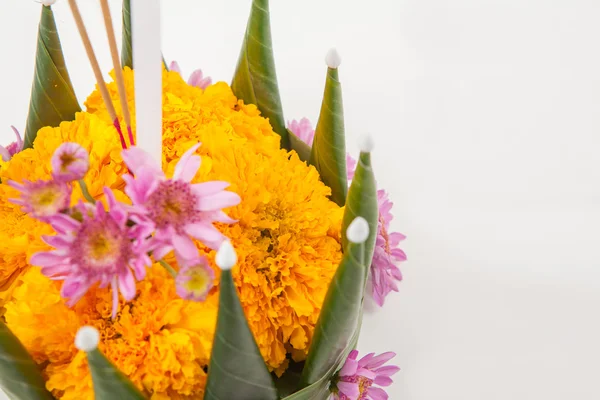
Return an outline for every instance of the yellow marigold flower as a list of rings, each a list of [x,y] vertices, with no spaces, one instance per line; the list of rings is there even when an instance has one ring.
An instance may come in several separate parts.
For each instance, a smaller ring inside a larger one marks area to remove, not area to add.
[[[157,398],[183,398],[202,395],[206,376],[201,366],[208,363],[218,306],[215,297],[203,303],[184,301],[176,296],[174,284],[168,284],[171,279],[158,263],[150,269],[147,278],[137,285],[138,294],[132,302],[121,304],[119,316],[116,321],[111,320],[111,297],[109,289],[97,289],[89,293],[71,309],[65,306],[60,294],[60,283],[49,280],[36,268],[32,268],[23,276],[21,285],[15,289],[5,315],[7,323],[39,364],[48,363],[44,373],[48,376],[47,388],[57,397],[76,400],[91,398],[92,384],[84,353],[79,354],[73,345],[75,334],[82,325],[94,325],[101,333],[100,349],[139,387]]]
[[[175,73],[165,72],[163,78],[163,164],[169,176],[182,154],[193,144],[201,141],[202,166],[193,181],[224,180],[232,183],[229,189],[241,195],[241,204],[225,211],[239,223],[217,226],[234,243],[239,261],[233,275],[251,328],[268,367],[281,375],[287,367],[288,359],[303,360],[306,356],[328,285],[341,258],[340,236],[342,209],[328,199],[331,190],[320,181],[317,171],[298,159],[297,154],[279,149],[279,137],[255,107],[238,101],[227,84],[217,83],[204,90],[189,86]],[[85,360],[74,348],[73,337],[81,325],[94,325],[101,333],[101,350],[141,388],[156,399],[201,398],[215,327],[218,297],[218,285],[210,292],[205,302],[195,303],[177,298],[174,281],[156,264],[147,278],[138,284],[138,295],[132,303],[122,304],[116,322],[110,320],[111,302],[107,290],[94,289],[71,310],[60,297],[58,284],[42,276],[37,269],[31,269],[17,280],[12,296],[6,306],[6,321],[37,361],[44,364],[49,387],[56,396],[68,399],[87,398],[91,395],[90,380]],[[75,122],[65,122],[58,128],[45,128],[40,131],[32,149],[18,154],[9,163],[1,164],[0,178],[17,180],[48,176],[51,154],[63,141],[75,141],[92,152],[86,181],[93,196],[100,197],[103,186],[110,186],[119,197],[123,184],[121,177],[126,171],[121,158],[118,138],[98,92],[94,92],[86,101],[88,112],[78,114]],[[126,68],[124,72],[129,99],[133,99],[133,72]],[[214,253],[199,243],[199,248],[214,267]],[[108,84],[117,111],[119,107],[116,85]],[[27,256],[19,252],[23,264]]]

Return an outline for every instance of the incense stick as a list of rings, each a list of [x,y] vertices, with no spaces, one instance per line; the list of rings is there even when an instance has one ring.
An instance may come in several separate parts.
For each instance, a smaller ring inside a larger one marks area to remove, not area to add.
[[[74,18],[85,49],[93,70],[99,89],[108,111],[109,115],[113,120],[113,123],[120,137],[122,148],[126,150],[127,146],[120,125],[117,115],[109,93],[103,78],[102,73],[93,49],[79,9],[75,0],[68,0]]]
[[[103,15],[108,38],[109,45],[116,79],[123,117],[127,127],[130,144],[132,147],[134,144],[134,140],[131,125],[131,119],[128,104],[123,73],[120,62],[114,28],[109,6],[108,4],[108,0],[100,0]]]

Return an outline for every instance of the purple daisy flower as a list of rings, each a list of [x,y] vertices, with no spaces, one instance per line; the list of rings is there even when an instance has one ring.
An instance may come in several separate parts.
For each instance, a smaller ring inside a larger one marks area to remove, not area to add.
[[[113,302],[112,318],[116,318],[118,306],[118,291],[126,301],[132,300],[136,293],[135,278],[140,280],[145,277],[146,267],[152,265],[148,254],[147,232],[128,226],[128,216],[123,205],[117,202],[111,190],[105,187],[104,192],[108,201],[109,211],[105,211],[102,202],[98,202],[93,206],[81,202],[77,208],[79,218],[75,219],[65,214],[59,214],[48,220],[58,234],[54,236],[43,236],[42,239],[57,250],[36,253],[31,257],[30,264],[42,267],[41,272],[52,279],[64,281],[60,295],[68,299],[67,305],[72,306],[78,302],[93,285],[98,283],[102,287],[112,286]]]
[[[131,199],[134,205],[133,213],[139,217],[141,223],[151,225],[155,233],[152,239],[153,256],[157,261],[174,249],[178,260],[192,260],[197,258],[198,251],[191,237],[197,239],[212,249],[217,249],[225,238],[213,225],[214,222],[231,223],[236,221],[227,216],[221,209],[237,205],[241,200],[238,194],[223,190],[229,186],[229,182],[213,181],[195,184],[190,183],[201,165],[201,158],[193,154],[201,144],[197,144],[188,150],[178,162],[172,179],[167,179],[162,171],[146,152],[136,147],[123,151],[123,159],[135,177],[126,174],[123,178],[126,183],[125,191]]]
[[[398,372],[400,368],[394,365],[389,365],[385,366],[383,365],[397,354],[390,352],[384,353],[377,356],[372,352],[357,361],[358,351],[354,349],[349,355],[344,365],[340,371],[331,397],[336,400],[387,400],[388,396],[384,389],[373,386],[374,385],[385,387],[389,386],[393,383],[391,376]]]

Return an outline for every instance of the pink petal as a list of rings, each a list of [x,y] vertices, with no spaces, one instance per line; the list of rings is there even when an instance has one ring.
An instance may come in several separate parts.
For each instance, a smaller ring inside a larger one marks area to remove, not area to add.
[[[189,78],[187,83],[191,86],[199,87],[199,85],[203,79],[203,73],[200,69],[196,69],[198,70],[193,71]]]
[[[400,367],[392,365],[388,365],[390,366],[384,366],[375,370],[376,373],[381,376],[391,376],[400,371]]]
[[[142,168],[146,168],[150,169],[155,172],[155,174],[159,176],[164,177],[162,170],[158,164],[159,160],[154,160],[151,155],[146,152],[140,148],[135,146],[122,151],[122,155],[123,159],[131,172],[137,175],[137,171],[138,171]]]
[[[68,264],[63,264],[61,265],[56,265],[48,267],[43,267],[42,266],[41,271],[43,275],[48,277],[59,278],[67,276],[72,270],[72,266]]]
[[[42,235],[41,237],[43,241],[47,244],[56,248],[70,248],[72,245],[75,236],[68,236],[58,235],[52,236],[46,235]]]
[[[172,61],[169,66],[169,71],[172,71],[177,73],[181,75],[181,69],[179,65],[176,61]]]
[[[37,266],[52,266],[58,264],[63,264],[67,263],[68,258],[63,255],[57,255],[56,252],[40,252],[33,254],[30,260],[30,264]]]
[[[356,375],[365,377],[366,378],[370,380],[373,380],[377,376],[376,373],[368,369],[364,368],[359,368],[356,373]]]
[[[186,235],[175,235],[172,239],[172,244],[178,256],[186,260],[192,259],[198,256],[198,251],[193,241]]]
[[[136,291],[135,281],[131,270],[128,268],[118,275],[118,283],[119,289],[125,300],[130,301],[135,297]]]
[[[71,232],[75,230],[79,227],[80,223],[74,219],[64,214],[57,214],[49,219],[49,222],[56,231],[60,234],[65,234]]]
[[[373,400],[387,400],[388,398],[388,394],[383,389],[375,387],[369,387],[367,390],[367,395]]]
[[[159,260],[163,258],[170,252],[173,250],[173,246],[169,244],[161,244],[154,248],[152,254],[155,260]]]
[[[11,159],[12,156],[11,156],[9,152],[5,147],[0,145],[0,155],[2,159],[2,161],[7,162]]]
[[[193,179],[201,164],[201,160],[200,156],[194,155],[195,151],[201,146],[201,143],[197,143],[185,152],[176,165],[173,177],[174,180],[182,180],[186,182],[190,182]]]
[[[114,277],[111,283],[112,299],[112,320],[116,319],[119,303],[118,288],[117,277]]]
[[[374,383],[380,386],[385,387],[390,386],[393,382],[393,381],[390,377],[384,376],[378,376],[374,378]]]
[[[210,182],[205,182],[192,185],[192,189],[195,194],[199,196],[207,196],[217,194],[225,189],[230,186],[230,182],[220,181],[208,181]]]
[[[6,183],[13,188],[22,192],[25,190],[25,186],[17,182],[12,180],[8,180]]]
[[[70,307],[77,303],[85,294],[93,283],[93,280],[82,280],[78,277],[74,278],[68,278],[64,283],[61,289],[61,296],[69,299],[67,305]]]
[[[24,144],[21,136],[19,132],[15,126],[11,126],[12,129],[16,136],[17,140],[18,151],[21,151],[23,148],[23,144]]]
[[[357,400],[359,395],[360,395],[360,390],[358,384],[359,383],[353,383],[341,381],[337,383],[337,387],[339,390],[341,392],[351,400]]]
[[[348,358],[339,373],[340,376],[352,376],[356,374],[358,367],[358,362],[354,359],[352,359]]]
[[[200,223],[190,224],[185,227],[186,233],[193,237],[202,242],[207,246],[211,248],[216,250],[221,244],[224,239],[225,238],[221,232],[217,230],[214,226]]]
[[[365,364],[362,363],[362,360],[358,363],[362,366],[371,369],[376,368],[381,366],[391,359],[396,356],[396,353],[392,352],[386,352],[372,358]]]
[[[207,218],[208,219],[213,222],[217,222],[230,224],[238,222],[237,220],[231,218],[226,214],[222,211],[216,211],[207,213]]]
[[[225,191],[209,196],[199,197],[198,201],[197,206],[200,211],[214,211],[233,206],[239,204],[241,200],[240,196],[236,193],[227,191]]]

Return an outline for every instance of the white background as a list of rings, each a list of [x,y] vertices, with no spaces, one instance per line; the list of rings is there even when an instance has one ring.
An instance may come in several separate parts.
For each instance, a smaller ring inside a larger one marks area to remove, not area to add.
[[[399,294],[392,295],[383,310],[366,316],[360,351],[397,351],[396,361],[402,368],[389,392],[392,400],[550,400],[599,398],[600,322],[600,119],[600,3],[596,0],[313,0],[293,1],[273,0],[271,6],[278,76],[286,118],[318,117],[325,73],[324,56],[329,46],[337,46],[344,59],[339,73],[343,83],[349,149],[354,151],[357,136],[368,131],[376,138],[375,167],[381,187],[387,188],[396,204],[394,228],[409,235],[404,245],[410,260],[402,265],[405,278]],[[167,60],[178,59],[186,74],[198,66],[217,80],[231,80],[251,0],[165,0],[163,48]],[[12,140],[9,124],[24,128],[32,74],[39,6],[28,0],[4,0],[0,17],[2,95],[0,111],[0,137],[5,144]],[[82,99],[93,89],[93,78],[65,1],[54,6],[77,95]],[[110,64],[97,1],[79,0],[106,72]],[[115,16],[120,2],[113,1]]]

